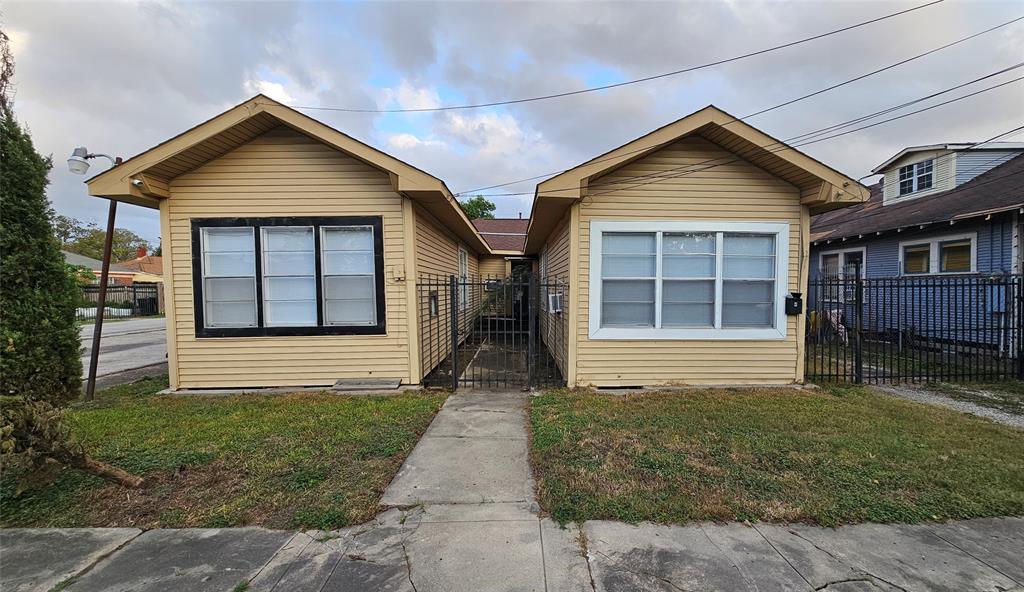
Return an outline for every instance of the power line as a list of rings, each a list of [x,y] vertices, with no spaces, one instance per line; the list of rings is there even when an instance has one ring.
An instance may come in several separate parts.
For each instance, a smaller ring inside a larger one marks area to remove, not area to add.
[[[1024,79],[1024,77],[1020,77],[995,85],[927,107],[877,122],[841,132],[801,142],[797,142],[792,145],[786,144],[789,140],[773,142],[760,147],[771,153],[780,152],[785,150],[823,141],[900,119],[981,94]],[[533,192],[513,192],[515,193],[484,194],[484,197],[503,197],[533,195]],[[709,159],[709,160],[664,171],[658,171],[654,173],[663,173],[687,167],[698,166],[711,163],[719,159]],[[880,114],[891,112],[889,108],[868,116],[864,116],[855,119],[862,122]],[[638,175],[633,179],[652,178],[658,178],[660,174],[651,174],[647,175]],[[605,186],[631,181],[627,179],[600,184],[594,186]],[[822,129],[839,128],[846,126],[850,122],[845,122]],[[802,134],[802,136],[811,136],[819,134],[821,130]],[[735,162],[743,159],[732,159],[727,162],[718,164],[713,166],[721,166],[730,162]],[[574,189],[551,190],[553,191],[577,191]],[[972,82],[984,79],[990,76],[984,76]],[[1013,69],[1021,66],[1016,66],[1008,69]],[[959,84],[956,88],[964,86]],[[985,144],[992,140],[986,140]]]
[[[572,96],[627,86],[678,75],[716,66],[780,50],[851,30],[899,16],[944,2],[946,0],[934,0],[928,3],[830,31],[783,44],[707,63],[650,76],[621,82],[575,90],[524,98],[472,104],[422,108],[400,109],[379,109],[309,106],[293,106],[293,108],[303,110],[317,110],[356,113],[415,113],[473,109],[517,104]]]
[[[1024,15],[987,29],[959,39],[905,59],[847,80],[781,103],[738,118],[723,125],[727,125],[740,121],[822,94],[851,83],[858,81],[948,48],[1010,25],[1024,19]],[[503,187],[559,174],[570,169],[565,169],[494,185],[462,191],[455,194],[457,196]],[[625,153],[604,160],[610,160],[626,156],[630,153]],[[586,162],[591,164],[603,161],[599,159]],[[918,101],[925,100],[931,97],[924,97]],[[956,89],[954,88],[942,92],[948,92]],[[970,84],[978,80],[964,84]]]

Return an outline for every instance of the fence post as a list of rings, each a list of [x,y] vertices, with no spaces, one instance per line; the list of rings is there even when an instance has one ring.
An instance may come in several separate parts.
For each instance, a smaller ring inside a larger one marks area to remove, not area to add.
[[[1018,380],[1024,380],[1024,272],[1017,279],[1016,291],[1017,309],[1017,319],[1015,324],[1016,358],[1016,374]]]
[[[854,265],[855,299],[854,305],[856,318],[855,323],[854,348],[854,382],[857,384],[863,384],[863,342],[862,338],[863,326],[863,282],[861,274],[861,263],[857,261]]]
[[[537,300],[539,288],[539,283],[536,275],[530,272],[528,283],[528,353],[527,368],[528,372],[527,381],[527,387],[532,389],[535,383],[536,365],[536,336],[535,324],[537,317]]]
[[[449,279],[450,332],[451,344],[451,361],[452,368],[451,387],[453,391],[457,390],[459,385],[458,364],[458,352],[459,308],[458,287],[456,275],[451,275]]]

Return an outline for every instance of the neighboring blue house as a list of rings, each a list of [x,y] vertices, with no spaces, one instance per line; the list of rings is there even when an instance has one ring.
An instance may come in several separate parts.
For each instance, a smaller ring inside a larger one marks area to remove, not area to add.
[[[876,333],[909,333],[943,341],[983,343],[1007,347],[998,328],[1017,322],[1009,289],[966,287],[970,277],[1022,274],[1024,222],[1024,143],[1003,142],[978,146],[949,144],[907,148],[874,169],[884,178],[872,187],[868,202],[815,216],[811,222],[810,276],[812,285],[807,302],[819,311],[837,310],[845,312],[850,324],[850,299],[849,288],[830,288],[815,294],[813,281],[825,278],[849,278],[858,263],[866,280],[901,277],[903,289],[888,293],[883,288],[897,282],[868,281],[873,302],[866,302],[864,327]]]

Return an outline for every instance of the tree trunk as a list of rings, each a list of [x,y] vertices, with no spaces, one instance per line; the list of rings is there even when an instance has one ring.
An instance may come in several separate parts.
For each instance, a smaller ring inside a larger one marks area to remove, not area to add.
[[[130,488],[138,488],[142,486],[144,482],[143,478],[132,474],[114,466],[95,460],[85,454],[75,459],[74,467]]]

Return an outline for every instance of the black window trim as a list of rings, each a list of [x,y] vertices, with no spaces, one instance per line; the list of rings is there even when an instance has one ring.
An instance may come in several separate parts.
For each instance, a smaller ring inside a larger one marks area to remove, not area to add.
[[[379,216],[342,216],[318,217],[289,217],[195,218],[191,220],[192,246],[192,273],[194,300],[195,333],[197,338],[291,336],[347,335],[386,335],[386,298],[384,282],[383,219]],[[262,228],[273,226],[311,226],[314,230],[316,257],[317,313],[318,327],[265,327],[263,316],[263,278],[261,254]],[[201,236],[202,228],[215,228],[238,227],[253,228],[255,244],[257,317],[257,327],[205,328],[204,315]],[[376,300],[376,325],[323,325],[322,270],[320,248],[320,230],[321,226],[372,226],[374,239],[374,265]]]

